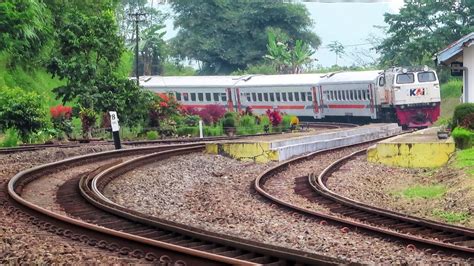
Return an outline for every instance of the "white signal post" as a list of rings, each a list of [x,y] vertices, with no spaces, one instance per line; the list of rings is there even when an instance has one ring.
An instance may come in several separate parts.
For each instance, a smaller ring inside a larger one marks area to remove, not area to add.
[[[114,141],[115,148],[117,149],[121,149],[121,145],[120,141],[119,130],[120,130],[119,121],[116,111],[109,111],[111,123],[112,132]]]
[[[203,121],[201,120],[199,120],[199,126],[200,138],[203,138]]]

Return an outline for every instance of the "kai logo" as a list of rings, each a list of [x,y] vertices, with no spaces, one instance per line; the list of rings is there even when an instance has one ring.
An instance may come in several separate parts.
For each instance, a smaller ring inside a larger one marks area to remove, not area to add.
[[[410,89],[409,92],[409,96],[424,96],[425,94],[425,88],[413,88],[415,89]]]

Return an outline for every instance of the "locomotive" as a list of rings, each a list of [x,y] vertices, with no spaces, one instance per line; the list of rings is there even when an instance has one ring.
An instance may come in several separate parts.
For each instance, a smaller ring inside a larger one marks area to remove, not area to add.
[[[440,114],[440,88],[438,78],[435,71],[425,66],[408,68],[393,67],[386,70],[343,72],[336,72],[324,74],[251,75],[243,76],[194,76],[178,77],[148,76],[139,78],[141,86],[156,93],[165,93],[173,95],[184,107],[203,108],[207,105],[213,104],[222,105],[229,111],[241,111],[249,107],[257,114],[263,114],[269,109],[274,109],[303,118],[309,118],[317,120],[343,117],[350,120],[358,118],[364,118],[372,121],[395,122],[406,128],[417,128],[429,126],[436,121]]]

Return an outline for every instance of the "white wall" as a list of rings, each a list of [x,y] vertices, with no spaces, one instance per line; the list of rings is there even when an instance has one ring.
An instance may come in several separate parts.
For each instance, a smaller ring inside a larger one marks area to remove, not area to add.
[[[463,55],[463,66],[468,68],[468,85],[466,82],[466,73],[464,70],[464,89],[463,102],[465,102],[474,103],[474,45],[472,45],[469,47],[464,48]],[[467,87],[469,91],[466,90]]]

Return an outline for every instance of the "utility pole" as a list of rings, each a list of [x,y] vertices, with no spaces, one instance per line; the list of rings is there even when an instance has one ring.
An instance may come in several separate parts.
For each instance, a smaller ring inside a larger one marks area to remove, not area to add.
[[[137,86],[139,86],[139,30],[138,23],[145,21],[140,17],[146,15],[146,13],[142,13],[137,12],[129,14],[129,15],[134,17],[134,18],[136,34],[136,38],[135,57],[135,66],[136,78]]]

